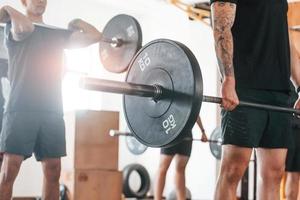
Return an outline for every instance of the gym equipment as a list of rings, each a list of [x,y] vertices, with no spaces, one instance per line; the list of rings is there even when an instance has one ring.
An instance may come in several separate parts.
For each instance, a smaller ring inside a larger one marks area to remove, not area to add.
[[[128,164],[123,170],[123,195],[124,193],[125,197],[130,198],[134,197],[137,198],[142,198],[146,196],[150,188],[150,177],[148,172],[142,165],[138,164]],[[133,190],[130,185],[130,175],[135,171],[136,171],[140,177],[141,181],[141,183],[139,189],[136,191]]]
[[[142,31],[140,25],[137,20],[133,17],[125,14],[121,14],[112,18],[106,25],[102,33],[102,37],[99,43],[99,55],[103,65],[105,69],[111,72],[120,73],[126,71],[129,66],[130,62],[142,45]],[[44,28],[55,31],[60,31],[70,33],[75,30],[61,28],[44,24],[34,23],[35,27]],[[1,55],[1,49],[0,47],[0,57]],[[3,26],[0,28],[3,29]],[[4,32],[0,30],[2,33]]]
[[[124,72],[128,69],[130,62],[135,55],[142,46],[142,31],[140,26],[137,20],[131,16],[122,14],[114,17],[107,24],[104,29],[102,33],[104,38],[112,38],[113,43],[104,43],[99,46],[100,58],[103,65],[108,71],[118,73]]]
[[[59,200],[67,200],[67,189],[66,185],[62,184],[60,184],[59,187]]]
[[[147,149],[147,146],[146,146],[141,143],[134,137],[126,137],[126,145],[128,149],[132,154],[136,155],[140,155],[144,153]],[[130,133],[117,131],[118,130],[110,130],[109,132],[110,136],[114,137],[117,136],[129,136]],[[130,136],[132,136],[131,134]]]
[[[147,146],[146,146],[142,144],[137,140],[135,138],[133,134],[129,132],[122,132],[115,130],[110,130],[109,134],[113,137],[124,136],[126,137],[126,142],[132,140],[134,140],[135,141],[129,144],[126,143],[128,148],[130,152],[136,155],[139,155],[143,153],[147,150]],[[210,138],[207,142],[209,143],[210,150],[212,154],[215,158],[219,160],[221,159],[222,151],[222,146],[221,127],[216,127],[210,136]],[[201,141],[201,139],[187,138],[182,139],[184,140]]]
[[[221,134],[222,132],[221,127],[216,127],[213,131],[211,135],[210,136],[210,140],[216,141],[220,141],[217,143],[209,143],[210,150],[212,154],[216,159],[220,160],[222,155],[222,134]]]
[[[168,195],[166,199],[167,200],[177,200],[176,194],[176,190],[174,188]],[[192,198],[191,192],[187,187],[186,190],[186,198],[187,200],[191,200]]]
[[[171,146],[179,142],[185,137],[185,133],[192,129],[199,114],[202,102],[216,103],[221,104],[222,98],[203,95],[203,82],[200,67],[193,53],[184,45],[178,42],[166,39],[159,39],[151,42],[142,47],[132,60],[125,82],[116,81],[92,78],[81,78],[81,87],[86,89],[107,92],[124,94],[123,101],[123,105],[126,121],[131,132],[142,144],[152,147],[164,147]],[[257,109],[263,109],[281,112],[300,114],[300,111],[292,108],[241,101],[238,106],[245,106]]]
[[[110,136],[114,137],[123,136],[134,137],[134,134],[133,134],[129,132],[122,132],[115,130],[110,130],[109,135],[110,133]],[[219,137],[216,138],[218,139],[211,140],[213,139],[209,139],[207,142],[209,143],[222,144],[222,139],[221,141]],[[188,141],[192,140],[193,141],[202,141],[201,139],[189,138],[185,138],[182,140]],[[217,127],[214,131],[217,129],[219,129],[219,127]],[[212,134],[214,134],[213,132]]]

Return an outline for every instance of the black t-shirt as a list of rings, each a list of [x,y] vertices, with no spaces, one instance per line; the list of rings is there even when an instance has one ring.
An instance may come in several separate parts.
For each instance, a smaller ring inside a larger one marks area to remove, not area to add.
[[[287,16],[288,5],[287,0],[211,0],[211,3],[219,1],[222,2],[230,2],[236,4],[236,16],[232,31],[234,43],[234,66],[237,88],[267,89],[268,90],[289,90],[290,70],[290,55]]]
[[[10,31],[11,25],[9,22],[6,26],[5,35],[5,41],[8,51],[9,60],[8,79],[9,79],[11,88],[7,105],[5,112],[51,112],[61,114],[63,113],[61,84],[62,80],[63,62],[63,51],[70,33],[66,31],[37,27],[36,25],[34,32],[29,37],[22,41],[17,41],[13,40]]]

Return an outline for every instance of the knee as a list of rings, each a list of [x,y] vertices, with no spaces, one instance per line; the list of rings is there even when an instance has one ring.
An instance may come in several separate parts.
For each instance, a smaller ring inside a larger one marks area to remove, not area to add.
[[[286,199],[297,199],[298,193],[298,187],[297,190],[293,189],[286,191],[285,195],[286,197]]]
[[[178,163],[175,168],[176,168],[176,172],[179,173],[184,173],[186,168],[186,165],[184,164]]]
[[[1,171],[1,182],[5,184],[13,184],[15,179],[17,175],[19,170],[19,166],[15,165],[10,165],[6,167]],[[1,165],[3,163],[1,162],[0,162]]]
[[[50,182],[58,182],[60,177],[61,168],[60,164],[56,163],[51,163],[53,164],[48,164],[45,168],[44,173],[45,179]]]
[[[237,166],[227,166],[222,169],[224,170],[221,170],[220,178],[224,180],[229,184],[238,184],[238,183],[241,179],[243,177],[244,173],[245,172],[243,167]]]
[[[280,183],[282,178],[284,174],[284,167],[273,167],[271,168],[270,168],[266,170],[261,170],[260,174],[260,178],[265,182],[266,181],[276,183]]]

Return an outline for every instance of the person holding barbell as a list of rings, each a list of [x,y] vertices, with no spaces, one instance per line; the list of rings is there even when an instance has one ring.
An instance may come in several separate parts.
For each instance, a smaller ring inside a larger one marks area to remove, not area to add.
[[[279,199],[280,182],[284,171],[287,149],[291,142],[291,114],[250,108],[237,106],[241,100],[289,107],[291,102],[290,59],[289,39],[287,21],[287,1],[273,2],[254,0],[249,1],[229,0],[211,0],[213,23],[213,28],[217,58],[222,76],[222,86],[221,90],[223,111],[222,109],[222,117],[223,151],[221,167],[214,196],[214,200],[230,200],[235,199],[238,182],[240,181],[248,165],[253,148],[256,148],[258,161],[259,181],[258,199],[269,200]],[[296,108],[300,105],[298,101]]]
[[[162,200],[163,191],[165,185],[166,175],[170,165],[174,157],[176,162],[175,166],[176,170],[175,175],[175,179],[176,195],[178,200],[186,200],[185,171],[191,153],[193,140],[192,139],[192,133],[191,131],[186,134],[187,140],[183,140],[183,141],[173,146],[165,148],[161,148],[160,160],[157,178],[155,187],[154,196],[154,200]],[[199,127],[201,131],[201,142],[207,142],[208,140],[200,117],[198,116],[196,123]]]
[[[298,196],[300,175],[300,139],[299,128],[298,124],[298,120],[297,116],[293,116],[296,123],[292,128],[293,138],[292,142],[295,143],[289,147],[287,154],[285,172],[286,170],[286,177],[285,192],[286,200],[297,200]],[[293,40],[291,38],[290,42],[291,48],[291,67],[292,75],[292,80],[296,89],[296,91],[300,93],[300,55],[296,48]],[[300,103],[296,101],[298,96],[296,92],[293,92],[294,99],[293,103],[296,109],[300,109]]]
[[[97,42],[101,39],[101,33],[93,26],[82,20],[74,20],[69,23],[69,27],[72,31],[67,31],[53,30],[36,26],[34,23],[44,24],[43,15],[46,9],[47,4],[47,0],[21,0],[26,11],[26,15],[9,6],[3,6],[0,10],[0,22],[6,23],[5,36],[5,43],[7,47],[9,56],[9,78],[11,89],[3,121],[3,127],[0,138],[0,151],[4,152],[4,156],[0,176],[0,200],[10,200],[12,196],[12,188],[23,160],[30,157],[34,153],[37,160],[41,161],[44,175],[42,200],[55,200],[59,199],[59,181],[61,165],[61,157],[66,156],[65,129],[63,114],[61,88],[63,50],[67,48],[74,48],[85,47]]]

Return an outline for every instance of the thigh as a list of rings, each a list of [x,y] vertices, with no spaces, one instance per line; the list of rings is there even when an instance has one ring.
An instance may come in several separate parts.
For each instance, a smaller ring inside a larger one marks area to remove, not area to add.
[[[161,154],[160,157],[160,168],[164,169],[168,169],[174,157],[174,155],[169,155]]]
[[[300,172],[287,172],[286,175],[286,182],[287,186],[288,184],[292,186],[293,185],[299,185]]]
[[[259,147],[264,148],[289,148],[291,145],[293,141],[292,140],[292,125],[293,115],[289,113],[280,112],[268,111],[268,123],[260,142]],[[289,93],[281,92],[276,92],[272,91],[274,92],[268,92],[272,95],[273,99],[271,103],[269,104],[287,107],[292,107],[291,102],[293,98],[293,97],[288,94]]]
[[[34,150],[36,158],[38,161],[43,160],[49,158],[58,158],[62,157],[66,155],[66,148],[65,129],[65,125],[64,121],[63,116],[56,114],[43,113],[42,115],[41,113],[41,127],[38,136],[37,142]]]
[[[24,112],[16,112],[12,113],[8,113],[4,115],[3,121],[3,125],[0,137],[0,151],[3,152],[24,156],[26,158],[31,156],[36,142],[39,125],[39,120],[34,113]]]
[[[246,107],[238,107],[232,111],[228,111],[222,110],[221,114],[222,116],[221,126],[222,130],[223,144],[235,145],[236,146],[251,148],[257,147],[259,145],[261,137],[266,127],[268,118],[268,112],[264,110]],[[246,89],[241,89],[236,91],[240,99],[244,101],[250,101],[256,103],[265,103],[269,97],[261,91]]]
[[[6,174],[7,178],[12,179],[10,178],[15,179],[18,173],[23,160],[24,160],[24,156],[16,155],[14,154],[4,153],[3,158],[3,160],[1,168],[1,173],[2,173]]]

